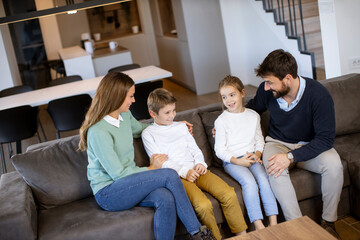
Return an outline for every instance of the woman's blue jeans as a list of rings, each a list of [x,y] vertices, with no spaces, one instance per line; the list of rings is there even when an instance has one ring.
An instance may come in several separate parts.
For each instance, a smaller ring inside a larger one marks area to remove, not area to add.
[[[174,239],[177,218],[177,214],[190,234],[196,234],[201,226],[195,214],[182,183],[176,171],[169,169],[157,169],[133,174],[120,179],[98,191],[95,195],[96,201],[104,210],[111,211],[118,211],[130,209],[136,206],[151,207],[155,208],[154,223],[154,234],[156,239]]]
[[[241,166],[226,162],[224,162],[223,165],[225,171],[241,184],[243,197],[250,221],[253,222],[260,219],[263,219],[260,203],[259,192],[260,187],[260,193],[266,215],[269,216],[278,214],[278,210],[276,200],[270,186],[269,180],[264,167],[259,163],[255,163],[249,168]]]

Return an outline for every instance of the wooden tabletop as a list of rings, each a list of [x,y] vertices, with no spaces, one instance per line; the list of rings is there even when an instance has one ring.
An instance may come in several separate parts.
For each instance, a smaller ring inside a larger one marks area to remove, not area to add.
[[[46,104],[50,101],[56,99],[86,93],[92,96],[94,95],[99,84],[103,76],[94,78],[83,80],[41,89],[36,90],[24,93],[12,95],[7,97],[0,98],[0,110],[26,105],[37,106]],[[155,66],[149,66],[126,71],[123,72],[127,74],[134,80],[135,84],[137,84],[170,77],[173,76],[171,72],[165,70]]]
[[[303,216],[303,217],[289,221],[284,222],[274,226],[268,227],[264,229],[250,232],[248,234],[234,237],[227,239],[230,240],[291,240],[337,240],[333,236],[312,220],[308,216]]]
[[[118,46],[114,49],[110,49],[108,44],[104,45],[106,46],[95,47],[94,52],[92,55],[92,58],[98,58],[107,56],[117,54],[123,53],[130,52],[128,49],[121,46]]]

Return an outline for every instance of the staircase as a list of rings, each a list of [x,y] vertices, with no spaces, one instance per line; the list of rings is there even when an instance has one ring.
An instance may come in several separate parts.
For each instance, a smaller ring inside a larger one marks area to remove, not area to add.
[[[277,25],[284,25],[287,37],[290,39],[297,39],[299,51],[304,54],[312,55],[312,62],[314,79],[321,80],[325,79],[325,72],[323,51],[322,44],[318,4],[318,0],[256,0],[263,2],[263,7],[266,12],[272,12],[274,15],[274,19]]]

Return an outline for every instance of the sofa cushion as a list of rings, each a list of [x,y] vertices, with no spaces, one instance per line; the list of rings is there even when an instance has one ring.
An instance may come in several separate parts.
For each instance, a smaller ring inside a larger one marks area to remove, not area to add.
[[[360,133],[355,133],[357,134],[351,134],[345,135],[338,137],[335,138],[334,148],[336,149],[342,159],[346,161],[348,166],[348,169],[351,181],[355,188],[359,191],[360,191],[360,151],[359,147],[360,145]]]
[[[154,239],[153,230],[154,209],[145,207],[135,207],[129,210],[112,212],[102,210],[96,202],[94,196],[54,208],[39,211],[38,219],[39,223],[38,234],[40,239],[47,240],[68,239],[66,240],[117,239]]]
[[[0,185],[0,239],[37,239],[37,211],[32,192],[30,188],[16,171],[13,171],[2,175],[1,174]]]
[[[212,165],[214,165],[216,167],[222,167],[223,162],[222,161],[222,160],[217,157],[214,150],[215,138],[213,137],[212,130],[214,127],[214,123],[217,118],[222,112],[222,110],[215,110],[217,111],[207,112],[208,111],[203,112],[199,112],[202,122],[204,128],[207,136],[207,140],[210,145],[212,154]]]
[[[92,195],[90,184],[87,178],[87,156],[86,152],[78,151],[79,135],[78,135],[64,141],[60,140],[56,143],[48,146],[13,156],[12,161],[13,165],[33,191],[34,197],[41,209],[46,209],[78,200]]]
[[[331,79],[320,81],[327,89],[331,95],[334,101],[335,110],[336,130],[336,135],[341,135],[360,132],[360,100],[359,96],[360,88],[360,74],[351,74]]]

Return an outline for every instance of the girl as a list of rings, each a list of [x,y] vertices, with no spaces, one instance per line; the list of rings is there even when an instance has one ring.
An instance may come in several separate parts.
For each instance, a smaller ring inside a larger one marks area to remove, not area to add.
[[[260,189],[260,193],[263,203],[266,215],[269,216],[269,221],[270,225],[276,225],[278,211],[276,201],[271,189],[265,169],[262,165],[261,158],[264,145],[264,141],[260,126],[260,116],[254,111],[243,106],[243,99],[245,96],[245,90],[243,85],[239,78],[232,76],[226,76],[219,84],[219,91],[223,104],[227,109],[215,120],[215,150],[216,154],[223,162],[223,166],[225,171],[241,184],[245,204],[251,222],[254,223],[256,229],[260,229],[264,228],[263,219],[258,191],[258,184]]]
[[[208,232],[206,228],[202,227],[197,219],[183,186],[176,172],[170,169],[159,169],[168,156],[161,154],[151,156],[149,167],[136,167],[134,159],[133,137],[140,137],[142,132],[148,125],[140,123],[129,112],[130,105],[134,102],[134,94],[135,90],[134,81],[128,76],[120,72],[110,72],[102,79],[80,130],[80,141],[79,146],[80,150],[87,150],[88,158],[88,178],[96,200],[100,207],[108,211],[117,211],[126,210],[136,206],[155,207],[154,226],[154,234],[156,239],[174,239],[177,214],[191,235],[191,239],[211,239],[206,236]]]

